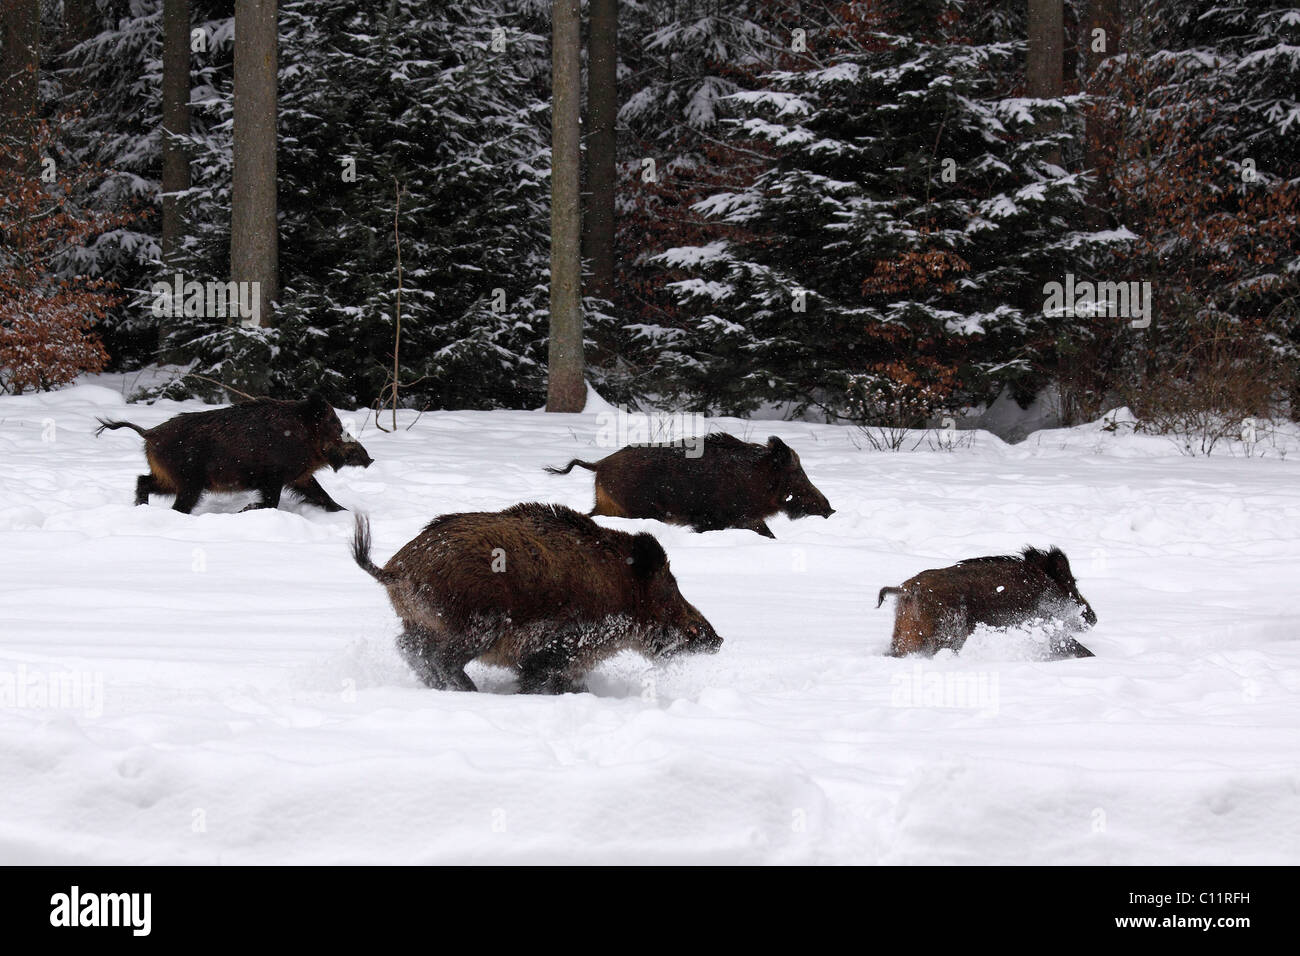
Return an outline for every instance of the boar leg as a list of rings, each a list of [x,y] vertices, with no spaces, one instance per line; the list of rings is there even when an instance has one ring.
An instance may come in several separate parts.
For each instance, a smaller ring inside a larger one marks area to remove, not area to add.
[[[175,493],[176,497],[172,509],[189,515],[197,504],[205,489],[206,477],[202,464],[191,458],[172,467],[160,467],[155,462],[155,456],[149,455],[151,471],[155,476],[157,488],[161,491]]]
[[[570,672],[574,661],[560,647],[552,646],[529,655],[520,662],[519,693],[542,694],[582,693],[586,690],[583,682]]]
[[[724,519],[709,515],[698,516],[693,515],[685,518],[684,522],[696,533],[703,533],[711,531],[728,529],[731,525]]]
[[[273,509],[278,507],[283,487],[279,483],[265,485],[257,490],[261,500],[248,505],[241,511],[248,511],[262,509]]]
[[[585,685],[580,679],[555,671],[530,671],[521,673],[519,681],[519,693],[557,695],[568,693],[584,693],[586,689]]]
[[[322,508],[328,512],[338,512],[346,510],[329,496],[313,476],[309,476],[304,480],[300,480],[290,486],[308,502]]]
[[[177,492],[175,501],[172,508],[180,513],[189,514],[197,504],[202,494],[202,485],[182,485]]]
[[[152,473],[139,476],[137,480],[135,502],[137,506],[148,504],[150,494],[160,494],[164,493],[159,487]]]
[[[438,672],[446,689],[459,691],[476,692],[478,688],[465,672],[464,667],[473,657],[466,658],[463,649],[457,645],[444,642],[431,642],[427,645],[429,660]]]
[[[762,536],[775,539],[775,535],[761,518],[748,521],[714,517],[694,517],[688,520],[692,530],[698,533],[735,528],[753,531]]]
[[[942,649],[952,649],[956,654],[960,652],[969,636],[974,632],[975,624],[970,621],[964,600],[958,608],[945,608],[940,612],[926,649],[928,655],[932,656]]]
[[[934,628],[934,623],[915,596],[905,593],[898,598],[894,627],[889,656],[901,657],[923,650],[930,633]]]
[[[445,689],[446,685],[440,670],[434,663],[430,653],[433,637],[428,631],[408,623],[407,628],[397,639],[397,647],[402,657],[418,678],[428,687],[439,690]]]
[[[631,517],[623,507],[611,496],[606,488],[600,482],[598,475],[595,486],[595,503],[593,508],[587,515],[592,516],[596,515],[618,517]]]
[[[450,690],[476,692],[478,688],[465,672],[463,664],[448,665],[444,663],[442,671],[443,677]]]
[[[438,690],[476,691],[477,687],[464,671],[465,660],[453,660],[447,655],[438,655],[439,636],[428,629],[408,622],[406,631],[398,637],[397,644],[400,653],[419,679],[428,687]]]

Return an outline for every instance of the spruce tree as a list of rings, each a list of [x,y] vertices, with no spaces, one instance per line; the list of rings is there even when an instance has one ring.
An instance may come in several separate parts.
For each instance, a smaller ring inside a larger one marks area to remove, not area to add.
[[[924,5],[849,5],[837,26],[812,39],[813,66],[771,71],[762,88],[728,96],[728,141],[771,157],[771,166],[747,189],[714,194],[696,207],[733,232],[709,243],[670,250],[659,258],[675,274],[675,291],[693,315],[676,344],[676,389],[724,412],[747,412],[764,403],[790,402],[793,413],[813,410],[829,419],[919,426],[940,410],[991,398],[1000,388],[1036,371],[1027,343],[1043,328],[1042,287],[1090,237],[1081,230],[1084,181],[1053,161],[1070,150],[1070,100],[1032,101],[1015,95],[1024,39],[980,37],[976,8],[938,0]],[[1046,133],[1045,116],[1062,120],[1059,130]]]
[[[321,387],[336,403],[363,405],[377,400],[391,374],[398,295],[394,222],[397,189],[401,189],[402,325],[399,372],[404,400],[419,407],[516,407],[539,404],[544,386],[547,270],[548,174],[545,43],[535,19],[502,0],[452,4],[394,0],[376,12],[365,4],[301,0],[282,4],[279,168],[281,304],[275,329],[256,336],[206,317],[185,317],[174,330],[174,346],[192,356],[200,373],[222,381],[244,350],[265,343],[270,352],[272,392],[290,394]],[[225,81],[208,100],[212,135],[196,145],[195,268],[221,278],[228,219],[230,94]],[[168,393],[203,390],[193,379],[178,381]]]

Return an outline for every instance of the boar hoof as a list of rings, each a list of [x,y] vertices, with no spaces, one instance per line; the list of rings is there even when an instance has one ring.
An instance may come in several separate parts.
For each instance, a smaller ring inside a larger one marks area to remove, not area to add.
[[[467,692],[476,692],[478,688],[461,667],[444,669],[442,675],[446,684],[446,689]]]
[[[140,476],[137,481],[135,503],[137,506],[149,504],[149,495],[157,489],[153,474]]]
[[[407,662],[416,677],[427,687],[434,690],[447,690],[446,682],[439,671],[434,668],[431,663],[423,659],[407,656]]]
[[[439,669],[436,664],[425,659],[408,657],[407,662],[418,679],[427,687],[434,690],[445,690],[475,692],[478,688],[462,669],[455,671]]]
[[[521,676],[519,686],[519,692],[526,694],[557,695],[569,693],[585,693],[587,689],[584,682],[561,675],[552,674],[550,675]]]
[[[434,651],[439,636],[423,628],[407,624],[409,628],[398,637],[397,646],[400,654],[421,682],[431,689],[440,690],[477,691],[477,687],[464,671],[463,662],[439,661]]]
[[[525,660],[521,667],[519,681],[519,693],[555,695],[569,693],[584,693],[586,689],[585,682],[561,671],[537,666],[536,662]],[[541,656],[550,657],[554,655],[543,652]]]
[[[564,651],[557,646],[551,646],[531,654],[520,662],[519,679],[519,693],[556,695],[566,693],[583,693],[586,688],[582,681],[570,673],[571,661]]]

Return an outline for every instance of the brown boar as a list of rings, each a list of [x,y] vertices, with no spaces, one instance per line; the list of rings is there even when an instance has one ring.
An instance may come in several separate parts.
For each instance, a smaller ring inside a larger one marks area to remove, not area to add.
[[[437,518],[393,556],[382,570],[371,562],[369,523],[358,515],[352,549],[355,562],[384,585],[404,627],[397,648],[424,684],[437,689],[477,690],[463,668],[472,660],[518,669],[520,692],[559,693],[582,690],[582,677],[602,659],[628,648],[655,659],[686,651],[717,651],[722,641],[707,620],[681,594],[660,543],[649,533],[632,534],[600,527],[591,518],[563,506],[524,503],[499,512],[449,514]]]
[[[1072,631],[1084,629],[1096,623],[1096,614],[1080,593],[1065,554],[1054,546],[1048,552],[1027,546],[1020,555],[993,556],[968,559],[950,567],[924,571],[905,581],[901,587],[885,587],[879,591],[877,608],[888,594],[899,595],[890,654],[895,657],[918,652],[931,656],[943,647],[958,651],[978,625],[1000,628],[1019,626],[1046,619],[1065,629],[1053,640],[1052,657],[1092,657],[1093,653],[1069,636]]]
[[[595,507],[589,514],[615,517],[650,518],[691,527],[698,532],[731,528],[746,528],[771,539],[775,537],[765,521],[781,511],[791,518],[813,515],[828,517],[834,513],[825,496],[808,480],[797,454],[780,439],[772,435],[766,444],[746,443],[728,434],[715,433],[704,436],[702,452],[692,458],[685,446],[628,446],[594,463],[573,459],[563,469],[547,467],[549,474],[568,474],[575,465],[595,472]]]
[[[130,428],[143,436],[150,473],[137,478],[135,504],[147,504],[150,494],[175,494],[174,510],[190,514],[203,492],[257,491],[261,499],[243,510],[277,507],[283,488],[289,487],[307,501],[332,512],[345,510],[324,491],[313,474],[327,465],[336,471],[347,464],[366,467],[373,462],[362,445],[346,436],[336,413],[324,398],[315,394],[303,401],[258,399],[222,409],[182,414],[148,430],[129,422],[100,419],[99,436],[106,429]]]

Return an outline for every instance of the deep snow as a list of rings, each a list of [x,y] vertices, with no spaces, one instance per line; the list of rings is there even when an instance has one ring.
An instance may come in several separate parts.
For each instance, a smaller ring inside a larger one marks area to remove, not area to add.
[[[514,696],[510,673],[470,665],[483,694],[438,693],[419,686],[391,647],[398,625],[383,591],[349,559],[350,514],[330,515],[286,497],[279,510],[235,514],[252,496],[206,497],[193,516],[130,504],[143,459],[139,437],[125,431],[92,438],[96,414],[152,425],[198,404],[129,405],[111,388],[86,385],[0,404],[0,863],[231,862],[467,862],[1300,863],[1300,612],[1296,608],[1300,523],[1296,456],[1184,458],[1168,440],[1086,428],[1037,433],[1014,447],[980,431],[955,451],[870,452],[851,429],[797,423],[711,422],[751,441],[780,434],[839,513],[829,519],[772,520],[776,542],[739,530],[698,535],[654,522],[598,519],[609,526],[653,531],[665,546],[682,590],[727,640],[720,654],[655,665],[626,653],[598,669],[586,695]],[[381,562],[439,512],[498,509],[527,499],[591,507],[591,474],[550,477],[541,466],[597,456],[595,414],[427,413],[407,431],[360,434],[376,464],[320,477],[335,499],[371,516]],[[1101,621],[1084,639],[1095,660],[1032,662],[1024,641],[988,635],[930,662],[885,658],[893,611],[874,608],[877,588],[964,557],[1015,550],[1026,544],[1060,544]],[[58,673],[83,694],[46,707],[34,688]]]

